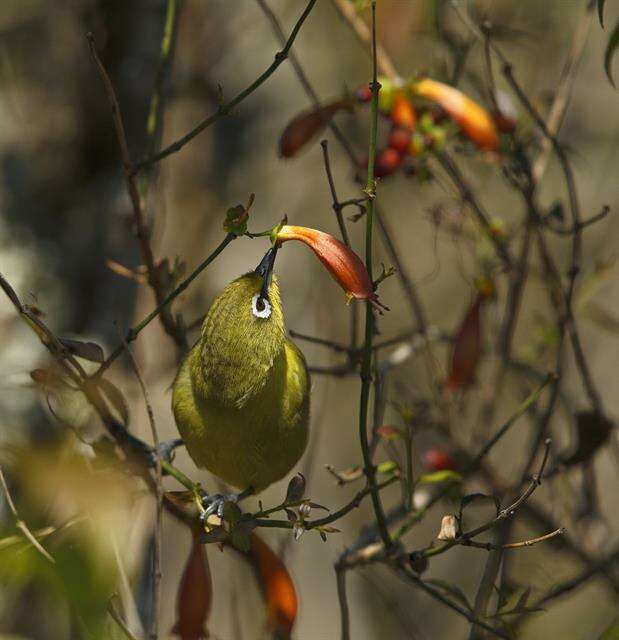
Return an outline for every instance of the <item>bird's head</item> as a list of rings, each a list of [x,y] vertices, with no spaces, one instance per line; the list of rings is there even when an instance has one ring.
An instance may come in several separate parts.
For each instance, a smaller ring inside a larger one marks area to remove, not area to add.
[[[201,363],[206,375],[211,375],[214,384],[228,402],[242,403],[249,389],[258,384],[261,377],[266,376],[283,347],[286,339],[282,307],[277,279],[273,272],[273,268],[277,250],[273,247],[265,255],[256,269],[232,281],[215,299],[202,326]]]

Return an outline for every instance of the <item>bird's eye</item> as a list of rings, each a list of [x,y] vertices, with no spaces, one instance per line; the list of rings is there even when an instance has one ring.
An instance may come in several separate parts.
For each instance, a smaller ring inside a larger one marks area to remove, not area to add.
[[[265,319],[270,317],[271,313],[271,306],[268,300],[260,296],[260,294],[256,294],[252,299],[252,314],[256,317]]]

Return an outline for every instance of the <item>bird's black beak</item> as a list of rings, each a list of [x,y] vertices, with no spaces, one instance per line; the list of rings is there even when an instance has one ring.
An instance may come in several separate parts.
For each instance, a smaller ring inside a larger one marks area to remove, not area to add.
[[[260,294],[261,298],[268,300],[268,291],[271,281],[274,264],[277,252],[277,247],[272,247],[267,252],[255,270],[255,273],[259,275],[263,278],[263,283]]]

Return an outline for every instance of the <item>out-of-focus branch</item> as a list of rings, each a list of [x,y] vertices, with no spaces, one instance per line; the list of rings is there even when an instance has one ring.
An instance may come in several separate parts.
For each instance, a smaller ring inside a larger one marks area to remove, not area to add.
[[[9,508],[15,520],[15,526],[22,532],[25,537],[40,554],[53,564],[56,563],[54,559],[38,540],[25,523],[20,517],[11,495],[3,473],[2,468],[0,468],[0,484]]]
[[[594,2],[588,2],[574,32],[570,49],[562,70],[555,92],[554,98],[546,120],[547,129],[553,135],[557,134],[561,126],[569,101],[571,91],[578,66],[585,48],[594,13]],[[552,145],[548,138],[543,138],[541,150],[534,162],[532,170],[532,178],[537,185],[544,175]]]
[[[159,622],[161,599],[161,580],[162,576],[161,567],[163,512],[163,497],[164,493],[162,475],[162,464],[161,457],[156,455],[156,506],[154,558],[153,565],[153,601],[152,624],[150,632],[151,640],[157,640],[159,633]],[[137,362],[128,344],[123,339],[123,344],[139,384],[146,408],[155,451],[159,451],[160,443],[151,402],[146,385]]]
[[[134,222],[142,259],[147,271],[149,284],[154,292],[157,303],[160,307],[166,296],[166,292],[162,277],[161,263],[156,263],[150,241],[150,234],[146,220],[144,201],[140,192],[137,174],[131,160],[121,113],[116,93],[110,78],[98,55],[93,34],[89,33],[88,38],[91,55],[104,85],[111,108],[115,128],[122,159],[127,189],[132,205]],[[181,351],[185,351],[188,345],[185,333],[175,320],[167,307],[162,305],[160,317],[165,330],[174,341]]]
[[[371,29],[361,17],[352,3],[348,0],[332,0],[333,4],[338,11],[340,15],[353,29],[358,38],[361,42],[365,51],[371,51],[373,38]],[[396,69],[387,53],[381,45],[377,43],[376,52],[376,57],[377,67],[380,73],[390,79],[394,79],[398,77]]]
[[[315,4],[317,0],[310,0],[296,23],[284,47],[276,53],[273,62],[256,80],[227,103],[221,104],[215,112],[206,118],[193,129],[181,138],[158,152],[136,164],[134,169],[138,171],[160,161],[178,151],[207,128],[221,118],[231,113],[234,108],[263,84],[287,58],[290,50],[302,26]]]

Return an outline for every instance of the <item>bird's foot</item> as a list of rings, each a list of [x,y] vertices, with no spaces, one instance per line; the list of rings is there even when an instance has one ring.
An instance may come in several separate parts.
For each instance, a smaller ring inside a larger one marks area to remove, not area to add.
[[[253,489],[249,488],[237,494],[215,494],[208,496],[204,496],[202,499],[202,503],[205,509],[201,516],[203,520],[215,513],[219,518],[223,518],[224,511],[226,503],[231,503],[236,504],[242,500],[253,494]]]
[[[173,459],[175,449],[176,449],[184,444],[183,439],[177,438],[160,443],[157,449],[151,450],[150,459],[151,466],[156,466],[158,459],[171,463]]]

